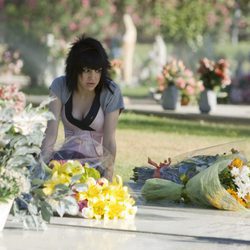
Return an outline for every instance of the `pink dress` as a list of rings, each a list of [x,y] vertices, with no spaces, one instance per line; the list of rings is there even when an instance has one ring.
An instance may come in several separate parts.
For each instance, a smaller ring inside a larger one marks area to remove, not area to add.
[[[58,160],[77,159],[81,161],[82,163],[87,162],[91,163],[93,167],[93,165],[99,165],[104,152],[103,147],[103,135],[104,117],[104,113],[100,105],[99,101],[99,96],[97,95],[88,114],[81,120],[75,119],[72,115],[72,95],[68,100],[63,106],[61,115],[61,119],[64,126],[65,139],[64,143],[60,148],[55,154],[53,158]]]

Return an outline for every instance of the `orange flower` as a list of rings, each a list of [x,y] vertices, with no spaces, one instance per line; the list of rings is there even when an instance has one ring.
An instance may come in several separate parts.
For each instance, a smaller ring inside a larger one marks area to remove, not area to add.
[[[246,203],[242,198],[238,197],[237,193],[232,189],[227,189],[227,192],[235,198],[242,206],[246,207]]]
[[[250,202],[250,193],[249,193],[243,198],[248,202]]]
[[[241,168],[243,165],[243,161],[239,158],[235,158],[228,167],[230,169],[234,168],[232,167]]]

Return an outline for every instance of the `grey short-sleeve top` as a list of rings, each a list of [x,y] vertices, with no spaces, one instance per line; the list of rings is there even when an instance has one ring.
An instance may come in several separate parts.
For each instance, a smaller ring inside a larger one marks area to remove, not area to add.
[[[124,103],[122,95],[119,86],[114,82],[110,80],[109,80],[108,84],[110,85],[107,87],[103,87],[103,88],[100,95],[100,104],[103,110],[104,114],[106,114],[112,112],[116,110],[120,110],[120,111],[124,109]],[[50,87],[50,89],[62,102],[64,104],[66,103],[71,95],[66,85],[66,77],[64,76],[60,76],[55,79],[52,83]]]

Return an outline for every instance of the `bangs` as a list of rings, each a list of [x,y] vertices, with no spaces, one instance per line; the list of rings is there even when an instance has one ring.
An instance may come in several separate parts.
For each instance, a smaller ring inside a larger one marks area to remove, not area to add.
[[[101,68],[105,68],[105,59],[94,49],[86,49],[85,51],[81,52],[79,64],[79,70],[81,70],[85,67],[92,69],[96,69],[96,70]]]

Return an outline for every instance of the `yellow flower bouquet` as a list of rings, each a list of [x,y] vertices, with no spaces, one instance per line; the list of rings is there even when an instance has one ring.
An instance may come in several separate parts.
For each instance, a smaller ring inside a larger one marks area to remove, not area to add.
[[[123,185],[122,180],[120,176],[116,176],[112,182],[110,182],[104,178],[100,178],[100,175],[98,171],[90,167],[86,162],[83,166],[78,160],[58,161],[52,160],[49,165],[52,169],[50,175],[44,183],[42,189],[47,201],[51,206],[53,211],[55,211],[61,216],[67,214],[92,219],[126,219],[134,216],[136,212],[135,201],[130,195],[127,187]]]

